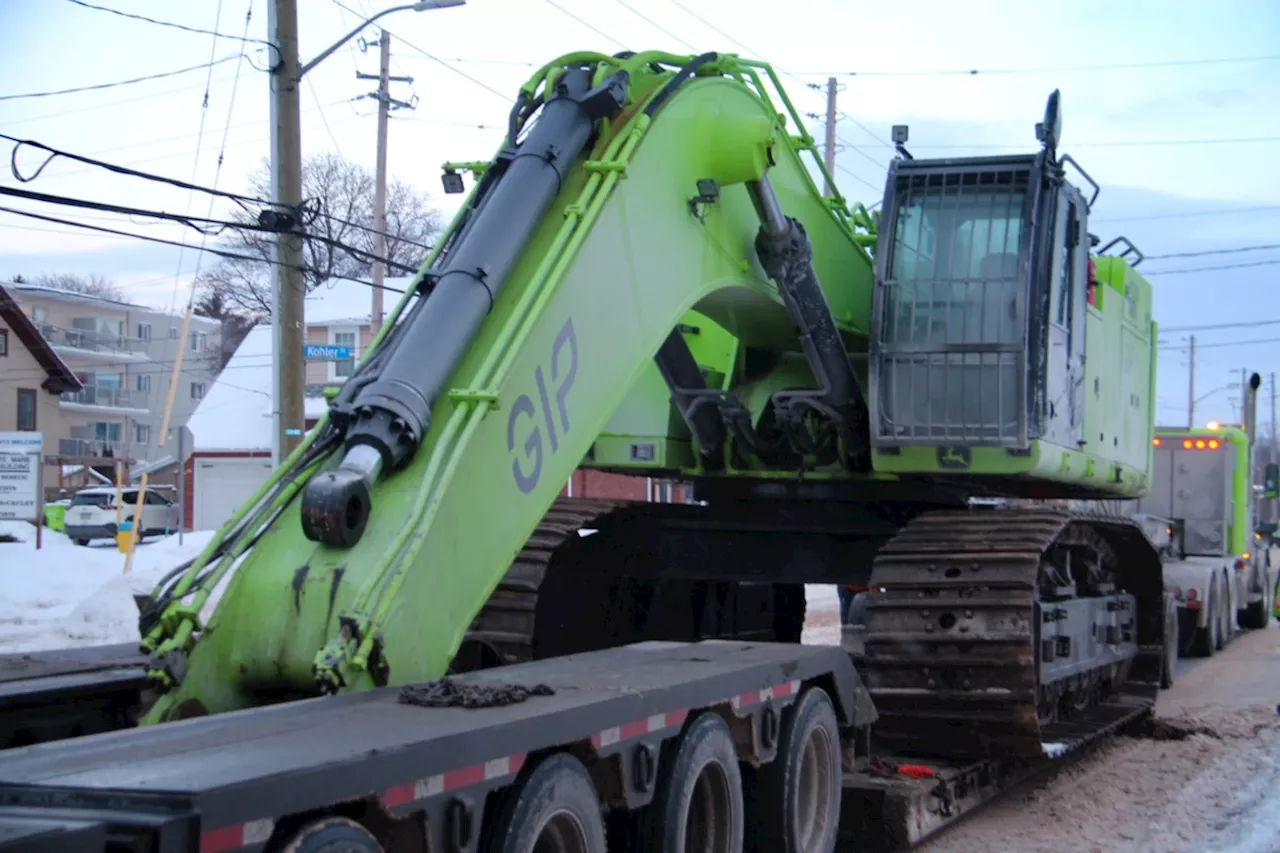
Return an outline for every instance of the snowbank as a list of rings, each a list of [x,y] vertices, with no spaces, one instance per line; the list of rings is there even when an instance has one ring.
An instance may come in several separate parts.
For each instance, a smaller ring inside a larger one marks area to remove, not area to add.
[[[212,538],[211,530],[186,534],[180,547],[176,536],[145,541],[138,546],[129,575],[123,574],[125,557],[112,543],[95,541],[87,547],[76,546],[64,534],[44,530],[42,549],[35,550],[35,529],[26,523],[0,522],[0,534],[9,533],[24,541],[0,544],[0,635],[0,653],[137,641],[137,611],[131,595],[149,592],[164,575],[180,563],[195,556]],[[838,598],[832,585],[806,585],[807,615],[803,643],[840,645]],[[204,611],[207,616],[230,578],[231,572],[215,590]]]
[[[86,547],[76,546],[65,535],[45,529],[41,549],[35,547],[35,528],[22,522],[0,522],[0,533],[8,533],[23,541],[0,543],[0,653],[137,641],[137,611],[131,596],[136,592],[149,592],[158,580],[180,563],[196,555],[212,539],[212,530],[185,534],[181,546],[177,536],[146,540],[137,547],[129,575],[123,573],[125,557],[111,542],[95,542]]]

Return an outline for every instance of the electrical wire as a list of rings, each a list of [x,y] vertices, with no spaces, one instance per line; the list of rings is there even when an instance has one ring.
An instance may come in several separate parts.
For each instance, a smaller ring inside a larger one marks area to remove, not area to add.
[[[448,62],[428,52],[395,33],[391,33],[392,37],[416,52],[491,93],[509,102],[515,102],[512,97],[455,67]],[[362,19],[365,17],[339,0],[332,0],[335,4],[350,13]]]
[[[699,49],[678,35],[663,27],[646,15],[625,2],[625,0],[615,0],[616,3],[648,23],[654,28],[683,45],[695,54],[700,53]]]
[[[215,30],[207,30],[167,21],[160,20],[137,14],[126,12],[116,9],[89,3],[84,0],[66,0],[76,5],[89,9],[106,12],[122,17],[141,21],[165,27],[177,29],[196,34],[209,35],[219,38],[246,43],[256,43],[264,45],[278,52],[277,46],[272,42],[261,39],[247,37],[247,33],[239,37],[219,32]]]
[[[1243,268],[1267,266],[1280,264],[1280,258],[1266,261],[1247,262],[1199,267],[1184,268],[1161,270],[1143,270],[1143,275],[1156,275],[1181,274],[1216,271]]]
[[[1242,346],[1267,344],[1273,346],[1276,342],[1276,338],[1253,339],[1240,341],[1226,341],[1206,343],[1197,342],[1195,347],[1197,352],[1203,349]],[[1189,351],[1189,345],[1164,345],[1157,348],[1163,351]]]
[[[704,18],[691,10],[682,0],[668,0],[674,5],[680,8],[687,14],[699,21],[713,31],[752,54],[763,58],[763,54],[753,50]],[[845,116],[849,121],[878,143],[893,150],[893,146],[881,138],[865,125],[850,116]],[[775,66],[776,70],[807,87],[812,87],[810,83],[779,67]],[[885,164],[877,163],[883,168]]]
[[[0,195],[20,198],[26,200],[132,216],[175,222],[205,235],[219,234],[231,229],[276,233],[280,229],[249,223],[245,223],[150,210],[20,189],[0,186]]]
[[[91,165],[114,173],[169,185],[185,189],[192,189],[236,202],[243,207],[247,204],[263,206],[284,206],[266,200],[201,186],[193,183],[149,173],[57,149],[34,140],[25,140],[0,132],[0,138],[15,143],[10,160],[10,169],[15,179],[25,184],[36,179],[51,162],[60,157]],[[17,155],[24,145],[50,153],[48,157],[29,175],[23,175],[17,167]]]
[[[939,76],[1014,75],[1020,74],[1063,73],[1145,69],[1171,67],[1185,67],[1218,64],[1229,64],[1280,61],[1280,55],[1259,56],[1157,61],[1134,63],[1120,63],[1070,66],[1054,66],[1023,68],[963,69],[896,71],[803,71],[795,73],[810,76],[908,77]]]
[[[1082,142],[1071,142],[1071,148],[1164,147],[1173,146],[1266,143],[1280,141],[1280,136],[1268,136],[1264,137],[1245,137],[1116,141]],[[954,144],[931,144],[911,145],[911,150],[953,150],[968,149],[999,150],[1021,149],[1027,146],[1013,144],[958,143]]]
[[[1164,254],[1158,255],[1145,255],[1145,260],[1157,260],[1177,258],[1196,257],[1224,254],[1242,253],[1256,251],[1280,249],[1280,244],[1265,244],[1240,247]]]
[[[619,41],[572,12],[552,0],[544,0],[551,6],[593,32],[625,50],[631,49],[627,45]]]
[[[215,65],[219,65],[229,61],[247,57],[242,51],[213,61],[166,72],[162,72],[124,80],[58,90],[5,95],[0,95],[0,101],[37,98],[65,95],[112,88],[160,79],[205,69]]]
[[[1280,319],[1272,320],[1248,321],[1229,323],[1185,326],[1165,327],[1160,328],[1160,333],[1206,331],[1241,328],[1250,328],[1274,325],[1280,325]]]
[[[152,236],[126,232],[12,208],[0,207],[0,212],[7,213],[57,224],[70,226],[86,230],[129,237],[147,242],[173,246],[183,246],[180,242]],[[216,248],[203,247],[201,251],[230,259],[281,266],[294,266],[272,259],[251,256]],[[327,272],[302,265],[294,267],[302,272],[328,278],[347,280],[373,287],[377,286],[373,282],[339,274]],[[329,239],[303,233],[302,237],[336,244],[345,251],[354,251],[364,255],[369,254]],[[383,260],[384,264],[414,273],[418,270],[394,262]],[[382,289],[403,293],[401,290],[383,285]]]
[[[1090,220],[1097,223],[1107,222],[1148,221],[1179,218],[1199,217],[1199,218],[1241,213],[1248,213],[1280,210],[1280,205],[1261,205],[1257,206],[1211,210],[1201,210],[1189,212],[1113,217],[1109,217]]]

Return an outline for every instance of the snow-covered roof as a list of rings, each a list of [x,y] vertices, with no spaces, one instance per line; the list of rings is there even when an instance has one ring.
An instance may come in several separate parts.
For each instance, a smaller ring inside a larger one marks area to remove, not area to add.
[[[369,323],[372,310],[372,288],[364,283],[336,279],[319,286],[307,294],[303,308],[306,325],[329,325],[346,322],[356,325]],[[384,279],[385,289],[383,293],[383,308],[385,316],[403,296],[397,290],[402,291],[408,288],[413,277],[388,277]]]
[[[263,324],[251,329],[187,422],[192,434],[194,451],[268,451],[272,445],[273,342],[271,325]],[[357,282],[335,281],[319,287],[307,295],[303,314],[308,324],[329,324],[337,322],[368,323],[372,306],[369,286]],[[307,397],[304,402],[306,419],[318,419],[329,407],[321,397]],[[385,278],[386,286],[402,290],[407,289],[412,277]],[[384,311],[389,312],[402,295],[393,291],[384,293]]]

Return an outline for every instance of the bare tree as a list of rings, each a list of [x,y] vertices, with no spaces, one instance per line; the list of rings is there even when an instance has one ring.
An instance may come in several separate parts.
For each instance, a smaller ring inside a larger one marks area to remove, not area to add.
[[[84,276],[72,273],[46,273],[24,282],[33,285],[51,288],[118,301],[125,301],[125,296],[119,287],[105,277],[95,274]]]
[[[336,154],[328,153],[305,159],[302,172],[303,198],[318,200],[318,213],[302,227],[310,239],[304,240],[304,282],[308,293],[335,276],[369,278],[374,250],[373,213],[374,177],[369,170]],[[260,320],[271,315],[274,235],[257,230],[235,229],[221,247],[254,260],[222,258],[214,269],[200,276],[197,287],[202,295],[218,294],[226,307]],[[441,214],[431,206],[429,196],[396,179],[388,182],[387,203],[387,246],[388,276],[405,274],[395,266],[416,269],[426,257],[430,246],[442,230]],[[270,192],[269,170],[265,162],[249,178],[248,195],[268,199]],[[237,207],[229,218],[246,225],[255,224],[252,215]]]
[[[221,350],[213,359],[215,372],[220,372],[227,364],[251,329],[264,319],[242,310],[230,304],[222,292],[215,290],[206,290],[197,298],[192,307],[194,314],[200,316],[221,321]]]

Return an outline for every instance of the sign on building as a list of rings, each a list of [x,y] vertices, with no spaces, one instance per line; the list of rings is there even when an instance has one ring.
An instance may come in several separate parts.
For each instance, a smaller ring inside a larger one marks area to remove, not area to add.
[[[43,510],[42,479],[43,435],[39,432],[0,432],[0,520],[10,520],[36,522],[40,519]]]
[[[319,344],[304,344],[304,359],[343,361],[352,358],[352,347],[346,346]]]

